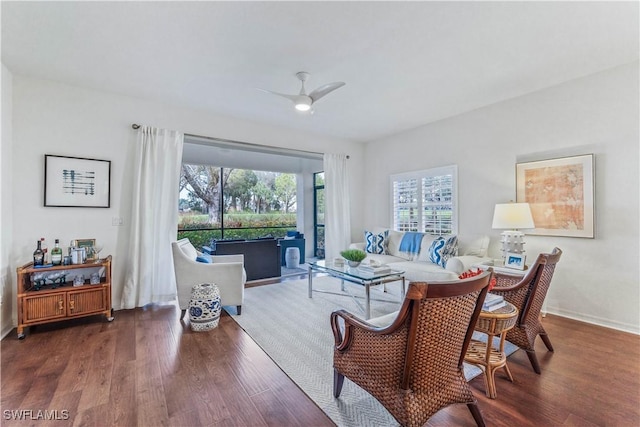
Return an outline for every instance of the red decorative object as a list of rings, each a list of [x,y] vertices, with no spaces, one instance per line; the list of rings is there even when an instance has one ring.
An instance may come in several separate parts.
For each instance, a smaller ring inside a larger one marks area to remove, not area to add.
[[[479,269],[470,269],[466,271],[459,275],[459,279],[465,279],[473,277],[479,275],[483,272],[482,270],[478,268]],[[488,289],[490,291],[494,288],[497,282],[496,278],[492,277],[489,284]]]
[[[459,279],[465,279],[469,278],[482,274],[482,270],[478,269],[474,270],[472,269],[470,269],[466,271],[459,275]]]

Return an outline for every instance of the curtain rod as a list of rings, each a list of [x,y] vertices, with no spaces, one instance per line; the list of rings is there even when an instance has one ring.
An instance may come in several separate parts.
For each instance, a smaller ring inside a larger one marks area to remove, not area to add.
[[[258,149],[270,148],[271,147],[262,145],[243,142],[225,139],[211,137],[192,134],[185,134],[186,137],[200,138],[203,139],[220,142],[238,145],[244,146],[251,147]],[[324,153],[293,149],[282,149],[290,152],[294,152],[301,153],[309,155],[323,155]],[[139,129],[142,126],[133,122],[132,127],[135,130]],[[345,158],[350,159],[349,154]],[[272,147],[277,149],[279,147]]]

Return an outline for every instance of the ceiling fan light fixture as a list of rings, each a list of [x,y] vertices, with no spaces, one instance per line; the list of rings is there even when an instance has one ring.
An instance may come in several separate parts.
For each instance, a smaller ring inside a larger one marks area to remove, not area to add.
[[[312,101],[310,97],[306,96],[299,96],[295,101],[295,109],[299,111],[305,112],[310,110],[311,108]]]
[[[305,82],[310,76],[310,74],[306,72],[298,72],[295,76],[300,80],[301,86],[300,92],[296,95],[276,92],[264,89],[257,89],[262,91],[286,98],[293,102],[296,110],[302,112],[313,114],[312,105],[324,96],[345,85],[345,82],[335,82],[323,85],[319,87],[307,94],[305,87]]]

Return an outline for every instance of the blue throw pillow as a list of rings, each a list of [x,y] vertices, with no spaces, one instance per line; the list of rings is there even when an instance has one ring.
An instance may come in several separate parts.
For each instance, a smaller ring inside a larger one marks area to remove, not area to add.
[[[197,262],[206,263],[210,263],[210,259],[206,257],[202,256],[197,256],[196,259]]]
[[[443,237],[437,237],[432,243],[429,249],[429,260],[433,263],[445,267],[448,259],[453,256],[457,255],[458,248],[457,243],[457,236],[451,236],[447,238]]]
[[[384,232],[376,234],[368,231],[364,231],[365,241],[365,252],[373,254],[386,254],[387,240],[389,231],[385,230]]]

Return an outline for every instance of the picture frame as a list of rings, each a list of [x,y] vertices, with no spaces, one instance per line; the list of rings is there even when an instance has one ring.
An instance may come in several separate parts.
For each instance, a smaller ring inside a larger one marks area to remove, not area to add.
[[[509,252],[505,254],[504,266],[508,268],[516,269],[520,270],[524,270],[525,266],[526,254],[510,253]]]
[[[590,238],[595,238],[595,222],[594,157],[593,153],[582,155],[519,163],[516,164],[516,198],[518,203],[529,203],[534,222],[536,228],[524,231],[528,235],[539,235]]]
[[[96,245],[96,239],[75,239],[73,242],[73,246],[79,248],[86,248],[86,260],[92,260],[96,259],[96,254],[94,249]]]
[[[110,191],[111,161],[105,160],[44,154],[44,207],[77,207],[110,208]]]

